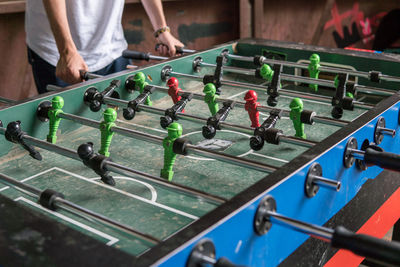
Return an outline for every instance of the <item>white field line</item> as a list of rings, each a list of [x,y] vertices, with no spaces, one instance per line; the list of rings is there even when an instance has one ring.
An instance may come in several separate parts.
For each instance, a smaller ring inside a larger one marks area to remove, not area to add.
[[[30,177],[23,179],[22,182],[24,182],[32,179],[38,176],[51,171],[56,170],[72,176],[77,178],[107,189],[116,192],[134,199],[136,199],[149,204],[172,212],[191,219],[196,220],[200,217],[198,217],[190,214],[162,204],[155,202],[152,201],[137,195],[129,193],[119,189],[100,183],[93,181],[90,179],[74,173],[68,171],[57,167],[52,167],[52,168],[34,175]],[[1,189],[0,188],[0,192],[10,187],[7,186]]]
[[[199,217],[192,215],[187,213],[168,206],[156,202],[152,202],[152,201],[137,195],[128,193],[119,189],[100,183],[91,180],[87,178],[71,172],[62,169],[57,167],[53,167],[56,169],[60,171],[88,182],[107,189],[113,191],[117,192],[124,195],[141,201],[149,204],[172,212],[192,219],[196,221]]]
[[[155,128],[142,125],[136,124],[132,122],[125,121],[123,120],[117,119],[117,123],[118,122],[129,125],[135,126],[141,128],[143,128],[155,131],[166,134],[168,132],[165,130],[163,130]]]
[[[156,202],[158,196],[157,193],[156,189],[151,185],[145,182],[138,180],[135,179],[130,177],[114,176],[113,177],[114,179],[123,180],[125,180],[134,181],[143,185],[148,188],[151,193],[151,200],[152,202]],[[90,180],[100,180],[100,177],[96,177],[94,178],[90,178]]]
[[[231,96],[227,97],[227,99],[232,99],[247,92],[248,91],[241,91],[241,92]]]
[[[93,233],[105,239],[110,240],[105,244],[109,246],[110,246],[118,242],[120,240],[103,232],[93,228],[87,225],[77,221],[62,214],[45,208],[38,204],[34,202],[23,197],[19,197],[14,200],[15,201],[22,201],[31,205],[35,207],[53,215],[65,221],[75,225],[85,230]]]

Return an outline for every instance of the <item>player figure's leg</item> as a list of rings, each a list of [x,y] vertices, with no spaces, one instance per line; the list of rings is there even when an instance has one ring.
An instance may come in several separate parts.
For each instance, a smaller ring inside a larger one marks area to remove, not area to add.
[[[259,112],[256,110],[252,111],[249,112],[250,119],[252,124],[251,125],[252,128],[255,128],[260,127],[259,118]]]
[[[47,136],[47,141],[53,144],[55,144],[57,139],[57,135],[56,134],[61,120],[62,119],[57,116],[61,113],[63,113],[62,109],[64,105],[64,101],[62,97],[58,96],[56,96],[52,99],[52,103],[51,108],[48,112],[49,122],[49,133]]]
[[[173,143],[174,142],[168,141],[166,147],[167,145],[167,149],[164,145],[164,165],[162,170],[161,171],[160,176],[163,178],[168,179],[168,181],[171,181],[173,177],[174,171],[173,173],[173,168],[176,158],[176,154],[172,151],[172,147]]]
[[[204,95],[205,93],[204,102],[208,105],[211,115],[214,116],[218,111],[218,102],[216,101],[218,97],[216,94],[216,88],[214,84],[210,83],[209,83],[207,84],[206,84],[203,90]]]
[[[296,132],[295,136],[301,138],[306,139],[306,135],[304,131],[304,123],[301,122],[301,114],[303,110],[303,103],[301,99],[299,98],[295,98],[291,101],[290,106],[289,106],[291,110],[289,116],[293,123]]]
[[[100,149],[98,153],[108,157],[110,156],[109,149],[114,132],[110,129],[115,126],[114,120],[115,121],[117,117],[117,112],[113,109],[111,108],[107,108],[104,113],[103,115],[104,119],[105,120],[100,123],[101,139],[101,145]]]
[[[174,172],[173,171],[173,166],[175,162],[176,158],[176,154],[173,150],[173,145],[174,141],[182,135],[182,127],[179,123],[173,122],[167,128],[168,132],[168,136],[163,140],[164,156],[164,165],[162,170],[161,171],[160,176],[163,178],[168,179],[168,181],[171,181],[173,177]]]
[[[320,71],[319,69],[320,67],[320,59],[319,55],[314,53],[310,57],[310,62],[308,66],[308,69],[310,78],[318,79]],[[316,84],[309,84],[309,87],[315,92],[319,91],[318,90],[318,85]]]

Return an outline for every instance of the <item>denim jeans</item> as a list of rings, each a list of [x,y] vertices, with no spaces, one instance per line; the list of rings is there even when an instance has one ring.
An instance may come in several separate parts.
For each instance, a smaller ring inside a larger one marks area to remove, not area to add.
[[[60,79],[55,75],[56,71],[56,67],[50,64],[38,55],[28,47],[28,60],[32,67],[33,74],[37,90],[39,94],[47,92],[46,88],[49,84],[58,86],[63,87],[70,85],[69,84]],[[106,75],[120,71],[125,70],[128,64],[131,64],[131,61],[121,56],[105,67],[104,68],[92,73],[102,75]]]

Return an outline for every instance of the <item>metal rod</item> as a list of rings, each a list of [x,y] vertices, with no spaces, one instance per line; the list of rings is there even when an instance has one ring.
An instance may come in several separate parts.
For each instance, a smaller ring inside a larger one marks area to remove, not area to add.
[[[382,127],[378,127],[378,131],[383,134],[390,135],[388,136],[394,137],[396,134],[396,130]]]
[[[349,70],[341,68],[322,66],[318,70],[331,73],[347,73],[350,75],[364,78],[369,79],[369,73],[361,71],[353,70]],[[260,63],[265,64],[280,64],[284,66],[304,69],[308,69],[308,65],[301,63],[289,62],[280,60],[268,59],[264,57],[260,58]],[[254,62],[254,57],[241,56],[230,54],[226,54],[226,56],[234,60],[238,60],[248,62]],[[380,74],[380,79],[388,81],[399,82],[400,78],[398,77],[388,75],[384,74]]]
[[[282,72],[281,76],[281,80],[285,81],[298,82],[309,84],[314,84],[331,88],[335,88],[336,89],[334,82],[335,81],[321,79],[317,79],[303,76],[299,76],[284,74]]]
[[[243,126],[229,123],[224,121],[221,121],[220,125],[222,129],[227,129],[243,133],[250,135],[253,135],[254,129],[250,127]],[[287,143],[303,146],[309,148],[318,143],[301,139],[283,135],[281,135],[280,141]],[[202,123],[207,123],[207,119],[197,116],[184,113],[179,113],[175,115],[179,119],[195,122]],[[155,114],[164,115],[165,111],[161,109],[141,104],[138,105],[139,111],[144,111],[149,112]],[[126,101],[107,97],[104,99],[106,103],[110,104],[126,106],[129,103]],[[128,137],[132,135],[131,130],[126,128],[117,127],[113,127],[112,131],[123,134]],[[100,123],[93,121],[97,124],[93,126],[85,123],[82,119],[86,120],[86,118],[79,117],[73,120],[86,125],[98,128]],[[78,117],[74,115],[66,114],[62,115],[58,117]],[[138,134],[142,135],[141,140],[145,138],[147,134],[144,134],[140,132],[136,132],[135,135]],[[162,138],[152,135],[151,139],[157,138],[161,139],[156,143],[162,143]],[[156,87],[158,89],[167,90],[166,88]],[[153,142],[154,144],[154,140],[147,139],[146,141]]]
[[[255,75],[256,70],[254,69],[248,69],[236,67],[230,66],[223,66],[223,71],[234,73],[236,73],[248,75]],[[216,64],[213,64],[204,62],[200,62],[199,65],[202,67],[216,67]]]
[[[315,175],[312,176],[313,182],[314,184],[338,191],[340,190],[341,186],[341,182],[339,181],[332,180],[327,178]]]
[[[190,153],[203,156],[207,155],[211,158],[223,161],[229,163],[234,164],[239,163],[241,166],[253,169],[270,172],[275,171],[277,168],[270,165],[246,159],[236,157],[210,150],[203,149],[192,145],[188,145],[187,148]],[[157,144],[162,144],[163,138],[129,129],[116,126],[111,128],[112,131],[122,134],[126,136],[150,142]],[[61,113],[59,117],[80,123],[90,127],[99,128],[100,122],[89,119],[66,113]]]
[[[367,93],[371,93],[380,95],[389,96],[395,94],[395,91],[387,89],[374,87],[366,86],[357,84],[353,87],[355,87],[355,90],[360,92]]]
[[[385,74],[381,74],[380,77],[381,79],[386,81],[397,82],[399,81],[399,77],[388,75]]]
[[[191,196],[194,194],[199,198],[207,201],[211,201],[217,204],[221,204],[227,201],[227,199],[217,196],[204,192],[188,187],[164,180],[152,175],[136,170],[130,168],[111,161],[107,161],[105,165],[106,169],[126,176],[126,173],[132,174],[136,177],[140,177],[147,181],[149,180],[155,183],[171,189],[177,190],[185,193]]]
[[[285,81],[300,82],[310,84],[315,84],[331,88],[336,88],[334,82],[335,81],[320,79],[316,79],[308,77],[292,75],[281,73],[281,79]],[[360,85],[357,84],[354,86],[357,91],[368,94],[388,96],[393,95],[395,91],[387,89],[368,86]],[[224,66],[223,71],[242,74],[247,75],[254,76],[256,71],[255,69],[248,69],[228,66]],[[216,67],[216,65],[208,63],[202,62],[201,61],[200,66],[211,67]]]
[[[285,89],[279,89],[278,92],[281,95],[295,97],[299,97],[305,99],[323,102],[324,103],[331,103],[333,98],[326,96],[318,95],[301,92],[297,92]],[[228,81],[222,80],[221,83],[222,85],[229,86],[245,88],[249,89],[250,88],[255,90],[260,89],[265,91],[269,90],[267,86],[253,84],[234,81]],[[195,75],[180,73],[172,71],[168,74],[181,77],[191,78],[192,79],[203,80],[203,77]],[[374,105],[356,101],[354,101],[354,106],[358,108],[368,110],[374,107]],[[320,81],[321,80],[313,79],[316,81]],[[312,79],[304,77],[306,79]]]
[[[192,194],[192,196],[203,198],[207,200],[211,200],[214,204],[215,202],[222,203],[226,201],[226,199],[216,196],[194,189],[167,181],[145,173],[118,164],[110,161],[105,161],[104,168],[108,169],[108,166],[110,166],[114,172],[124,175],[128,172],[134,177],[138,176],[143,179],[154,182],[167,188],[173,188],[179,191],[187,194],[188,193]],[[22,137],[25,142],[34,146],[39,147],[44,149],[67,157],[75,160],[82,161],[79,156],[75,151],[44,141],[28,135],[23,135]],[[0,131],[3,135],[5,132],[5,128],[0,127]],[[69,117],[68,114],[64,114],[66,119],[75,117],[75,115]],[[90,119],[88,125],[94,125]]]
[[[364,160],[365,152],[366,151],[350,148],[348,148],[349,152],[351,152],[351,155],[355,158],[360,160]]]
[[[147,234],[142,233],[126,225],[111,219],[107,217],[85,208],[75,204],[69,201],[59,197],[55,197],[53,201],[56,208],[59,208],[72,213],[81,217],[90,220],[88,221],[94,220],[108,227],[112,227],[127,234],[132,235],[152,244],[157,244],[161,241],[154,237]],[[10,177],[0,173],[0,182],[4,184],[12,187],[22,192],[26,191],[30,193],[29,195],[35,197],[38,201],[43,191],[40,190],[35,187],[25,184]]]
[[[12,105],[13,104],[17,103],[18,101],[15,100],[2,97],[0,97],[0,102],[3,103]]]
[[[186,48],[178,48],[178,50],[179,50],[183,53],[195,53],[198,51]]]
[[[314,122],[328,125],[337,126],[342,127],[340,126],[345,126],[350,123],[349,121],[336,119],[331,118],[327,117],[318,116],[314,116],[313,118]]]
[[[192,253],[192,257],[196,257],[194,258],[199,259],[204,263],[211,264],[209,265],[216,266],[214,265],[218,262],[217,261],[216,259],[206,255],[197,251],[193,251]],[[202,264],[198,265],[201,266],[202,266]],[[233,265],[229,265],[231,266],[233,267]]]
[[[314,116],[313,119],[315,122],[323,124],[335,126],[339,126],[340,127],[345,126],[351,122],[348,121],[335,119],[327,117],[319,116]],[[275,108],[270,107],[261,105],[256,108],[260,111],[262,111],[269,112],[275,109]],[[195,93],[190,93],[192,94],[194,99],[200,100],[204,100],[204,95]],[[246,102],[242,101],[236,101],[235,99],[235,107],[239,107],[244,108]],[[169,88],[161,86],[157,86],[151,85],[153,86],[158,90],[167,93]],[[228,101],[232,101],[231,99],[217,98],[216,101],[220,103],[222,103]],[[281,109],[283,112],[283,116],[289,117],[290,111],[291,110]],[[181,91],[177,94],[181,95],[186,93],[188,92],[183,92]]]
[[[284,135],[280,135],[279,137],[279,141],[282,142],[288,143],[289,144],[293,144],[301,146],[308,148],[310,148],[319,143],[317,142],[316,142],[308,140],[295,137]]]
[[[34,196],[39,197],[42,191],[34,187],[23,183],[4,174],[0,173],[0,182],[8,186],[14,187],[18,187],[21,191],[22,192],[28,192],[30,196]]]
[[[317,225],[308,223],[291,218],[272,211],[267,211],[265,215],[269,217],[264,218],[273,222],[286,226],[288,226],[296,230],[312,236],[314,237],[318,237],[329,241],[332,239],[333,233],[334,232],[332,229]]]
[[[268,173],[276,171],[278,168],[271,165],[265,164],[251,160],[246,159],[214,151],[205,149],[189,144],[188,144],[186,148],[189,153],[195,154],[200,156],[207,157],[218,160],[224,162],[238,165],[244,167],[249,168],[260,171],[266,172]]]
[[[55,206],[68,212],[77,213],[81,218],[87,216],[91,219],[102,224],[102,225],[115,228],[124,233],[130,234],[148,242],[153,244],[157,244],[161,242],[160,240],[150,235],[143,233],[132,228],[126,225],[107,217],[100,214],[87,209],[62,198],[57,197],[53,200],[55,201]],[[82,216],[79,214],[83,214],[84,216]]]
[[[149,59],[152,60],[158,60],[158,61],[170,59],[168,57],[160,56],[149,54]]]
[[[237,55],[231,54],[226,54],[226,56],[232,59],[246,62],[254,62],[254,57],[244,56]]]

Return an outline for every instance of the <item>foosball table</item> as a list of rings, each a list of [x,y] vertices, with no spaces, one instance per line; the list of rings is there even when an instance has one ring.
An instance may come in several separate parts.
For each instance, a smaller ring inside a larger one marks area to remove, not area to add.
[[[0,266],[42,265],[117,266],[321,266],[358,266],[364,257],[394,265],[400,264],[400,244],[380,239],[393,227],[393,240],[399,237],[397,222],[400,216],[400,164],[398,131],[400,122],[399,68],[400,57],[396,55],[317,47],[301,44],[245,39],[203,51],[186,54],[138,69],[129,70],[103,77],[82,73],[88,81],[42,95],[7,107],[0,110],[0,132],[4,137],[0,144]],[[135,58],[152,59],[150,54],[131,53]]]

